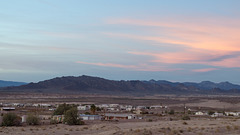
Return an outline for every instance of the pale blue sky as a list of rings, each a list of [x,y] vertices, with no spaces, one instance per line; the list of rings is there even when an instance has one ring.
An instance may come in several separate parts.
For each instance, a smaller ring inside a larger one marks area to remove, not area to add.
[[[69,76],[89,75],[102,77],[117,80],[130,80],[134,79],[145,80],[154,79],[159,80],[163,79],[173,81],[190,81],[197,82],[207,80],[218,82],[227,81],[240,84],[238,77],[240,73],[240,17],[239,0],[146,0],[93,0],[89,1],[77,0],[2,0],[0,3],[0,56],[1,60],[0,67],[0,80],[9,80],[16,81],[35,82],[61,76]]]

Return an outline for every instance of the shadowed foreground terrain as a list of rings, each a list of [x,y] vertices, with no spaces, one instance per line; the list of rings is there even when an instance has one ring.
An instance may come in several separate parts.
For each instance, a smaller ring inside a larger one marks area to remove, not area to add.
[[[39,135],[50,135],[54,134],[61,135],[77,135],[81,134],[90,135],[137,135],[141,134],[146,135],[162,135],[167,134],[172,135],[176,134],[193,135],[200,135],[211,134],[218,135],[229,134],[236,135],[240,134],[240,119],[223,119],[217,118],[219,119],[198,119],[186,121],[180,120],[176,121],[162,120],[151,122],[125,122],[127,121],[119,122],[96,122],[96,124],[90,124],[79,126],[71,126],[60,124],[56,125],[44,126],[38,126],[16,127],[0,127],[0,135],[28,135],[32,134]]]

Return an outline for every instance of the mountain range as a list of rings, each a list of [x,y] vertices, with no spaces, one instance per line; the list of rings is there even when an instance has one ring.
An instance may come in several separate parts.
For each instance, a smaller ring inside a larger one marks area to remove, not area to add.
[[[71,76],[65,77],[59,77],[48,80],[37,82],[39,83],[32,83],[26,84],[19,86],[0,88],[0,92],[26,92],[49,93],[59,93],[70,94],[74,93],[85,94],[96,94],[119,95],[145,95],[168,94],[182,95],[197,94],[212,94],[216,95],[223,94],[240,94],[240,85],[233,84],[228,82],[215,83],[208,81],[204,81],[200,83],[186,82],[182,83],[178,82],[173,82],[162,80],[154,81],[156,80],[144,81],[136,80],[126,81],[122,80],[120,81],[108,80],[103,78],[87,76],[83,75],[78,77]]]
[[[5,87],[14,86],[18,86],[23,85],[28,83],[20,82],[6,81],[0,80],[0,87]]]

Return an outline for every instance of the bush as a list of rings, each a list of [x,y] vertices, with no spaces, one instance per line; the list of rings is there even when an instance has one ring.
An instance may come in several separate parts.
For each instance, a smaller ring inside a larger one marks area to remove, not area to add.
[[[176,114],[175,113],[175,111],[174,110],[170,110],[169,114],[172,115]]]
[[[190,120],[190,117],[186,115],[182,117],[182,120]]]
[[[50,124],[58,124],[57,120],[51,119],[50,122]]]
[[[148,119],[148,122],[152,122],[153,120],[152,119]]]
[[[78,111],[76,107],[74,107],[72,108],[65,113],[64,118],[64,122],[65,122],[69,125],[78,125],[82,124],[81,121],[78,116]]]
[[[2,126],[19,126],[21,123],[21,117],[18,116],[14,113],[8,113],[3,115],[3,119]]]
[[[39,125],[40,124],[40,120],[37,116],[33,115],[28,115],[27,120],[26,118],[26,123],[29,125]]]

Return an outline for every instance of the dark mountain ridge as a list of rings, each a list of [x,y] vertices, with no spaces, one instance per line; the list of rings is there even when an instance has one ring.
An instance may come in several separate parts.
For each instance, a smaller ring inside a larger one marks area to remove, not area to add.
[[[162,84],[166,84],[170,85],[174,87],[179,85],[180,84],[184,84],[186,86],[190,86],[195,87],[202,90],[210,90],[216,88],[222,89],[223,90],[240,89],[240,85],[233,84],[226,81],[226,82],[215,83],[210,81],[203,81],[199,83],[189,82],[182,82],[184,83],[176,82],[172,82],[164,80],[160,80],[156,81],[155,80],[151,80],[149,81],[145,81],[147,84],[148,82],[151,83]]]
[[[161,80],[157,81],[153,80],[147,81],[141,81],[137,80],[125,81],[121,80],[121,81],[108,80],[103,78],[87,76],[83,75],[78,77],[71,76],[65,77],[59,77],[48,80],[35,83],[31,83],[24,85],[15,87],[11,87],[1,88],[0,92],[30,92],[53,93],[63,93],[67,94],[73,93],[96,94],[124,95],[144,95],[167,94],[184,95],[195,94],[233,94],[240,93],[240,86],[232,84],[228,82],[220,83],[205,82],[197,83],[186,83],[172,82]]]

